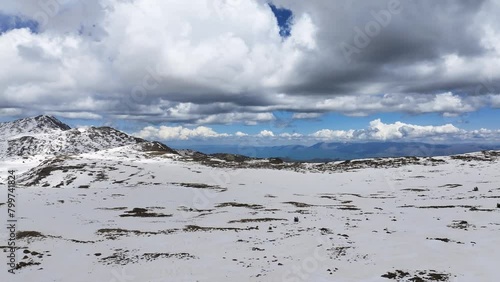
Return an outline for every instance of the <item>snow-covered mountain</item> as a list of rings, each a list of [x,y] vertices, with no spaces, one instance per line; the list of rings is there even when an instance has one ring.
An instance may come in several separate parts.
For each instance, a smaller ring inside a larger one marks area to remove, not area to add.
[[[8,140],[7,156],[21,156],[43,154],[75,154],[95,151],[144,142],[145,140],[133,137],[109,127],[91,127],[87,128],[72,129],[51,134],[47,134],[39,136],[24,136],[19,138]]]
[[[44,134],[50,134],[57,133],[71,129],[68,125],[63,123],[54,117],[46,115],[40,115],[38,116],[25,118],[9,122],[0,123],[0,139],[7,139],[18,136],[26,136]]]
[[[0,157],[26,156],[45,155],[58,155],[77,154],[97,151],[130,145],[147,142],[146,140],[134,137],[115,129],[108,127],[71,128],[56,118],[51,116],[42,115],[36,117],[26,118],[10,122],[0,123]]]

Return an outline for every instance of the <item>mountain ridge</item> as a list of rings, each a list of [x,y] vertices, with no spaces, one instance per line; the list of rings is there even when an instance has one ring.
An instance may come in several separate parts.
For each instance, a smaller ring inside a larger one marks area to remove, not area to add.
[[[143,143],[148,144],[137,149],[144,150],[148,150],[163,151],[171,153],[176,152],[164,144],[157,142],[152,142],[136,137],[127,134],[123,132],[108,126],[98,127],[93,127],[73,128],[52,116],[44,115],[38,115],[40,116],[24,118],[9,122],[0,123],[0,157],[23,157],[39,155],[57,155],[78,154],[98,151],[102,150]]]

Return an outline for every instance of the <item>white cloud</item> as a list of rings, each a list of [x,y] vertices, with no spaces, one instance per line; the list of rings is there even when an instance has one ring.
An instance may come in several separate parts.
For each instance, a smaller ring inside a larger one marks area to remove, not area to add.
[[[311,136],[318,139],[333,140],[345,140],[343,141],[352,140],[354,137],[354,130],[350,130],[346,131],[342,130],[337,130],[323,129],[311,134]]]
[[[119,118],[158,122],[176,122],[186,125],[243,123],[250,125],[274,121],[273,111],[295,111],[293,119],[313,119],[328,111],[353,116],[363,116],[384,112],[399,112],[415,114],[439,113],[449,117],[476,111],[486,106],[500,107],[498,91],[500,79],[499,23],[496,18],[500,6],[494,1],[484,1],[480,4],[447,3],[448,10],[437,4],[417,4],[408,7],[372,41],[359,58],[348,64],[337,47],[339,43],[353,38],[353,27],[366,25],[372,6],[386,5],[386,0],[372,1],[370,5],[352,5],[352,1],[273,1],[293,10],[291,36],[286,39],[280,37],[276,19],[266,1],[248,0],[195,0],[189,1],[167,0],[79,0],[55,1],[3,1],[0,12],[40,21],[40,33],[34,35],[26,28],[7,31],[0,35],[0,62],[10,68],[0,68],[0,105],[9,106],[0,115],[19,115],[36,112],[66,112],[68,118]],[[406,16],[414,9],[430,15],[425,20]],[[474,23],[467,29],[458,29],[464,20]],[[437,35],[431,38],[423,36],[430,31]],[[449,11],[463,11],[459,18]],[[400,31],[413,29],[402,38]],[[46,3],[56,3],[48,11]],[[322,132],[326,135],[343,133]]]
[[[305,137],[302,134],[298,133],[283,133],[279,134],[279,137],[291,140],[294,139],[298,140],[303,137]]]
[[[252,93],[264,93],[269,85],[282,85],[293,75],[306,52],[315,46],[314,22],[306,13],[298,14],[292,36],[284,42],[280,36],[276,19],[267,3],[256,1],[195,0],[188,2],[169,0],[144,0],[128,1],[108,0],[104,1],[69,1],[60,4],[56,1],[48,21],[42,28],[42,33],[32,35],[27,28],[12,30],[0,35],[0,62],[16,67],[0,70],[0,103],[19,105],[25,108],[36,104],[38,111],[56,102],[75,101],[79,97],[88,97],[107,102],[107,109],[95,109],[98,115],[105,111],[121,112],[113,114],[125,116],[141,115],[143,105],[154,109],[159,99],[175,103],[189,101],[194,104],[201,105],[228,100],[238,101],[240,97]],[[47,13],[42,4],[31,3],[2,5],[1,11],[33,18],[38,13]],[[222,123],[231,121],[231,114],[216,113],[208,114],[198,112],[199,123]],[[253,124],[270,120],[269,113],[256,113],[256,117],[247,122]],[[183,108],[173,109],[171,116],[182,115]],[[44,69],[38,73],[32,69]]]
[[[275,136],[273,132],[268,130],[264,130],[262,131],[257,135],[260,137],[273,137]]]
[[[210,115],[197,121],[197,123],[202,124],[229,124],[234,123],[241,122],[247,125],[255,125],[262,122],[267,122],[275,120],[274,114],[270,113],[229,113],[225,114],[218,114]]]
[[[436,136],[450,134],[458,133],[461,131],[454,126],[450,124],[439,126],[423,126],[407,124],[400,122],[396,122],[393,124],[385,124],[378,119],[370,122],[370,127],[368,133],[369,138],[380,140],[395,140],[405,138],[411,139],[414,138],[420,138]]]
[[[318,118],[322,116],[322,113],[294,113],[292,117],[294,119],[314,119]]]
[[[492,102],[492,106],[496,108],[500,108],[500,95],[492,95],[491,98]]]
[[[433,100],[423,103],[414,104],[413,106],[417,108],[415,111],[420,113],[441,112],[445,114],[455,114],[475,111],[477,108],[470,104],[464,103],[461,97],[450,92],[449,92],[436,95]]]
[[[102,116],[94,113],[86,112],[48,112],[49,115],[72,119],[84,119],[95,120],[102,119]]]
[[[185,128],[181,126],[173,127],[161,126],[157,128],[150,126],[133,135],[146,139],[174,140],[204,139],[211,138],[225,137],[229,137],[229,134],[222,133],[222,134],[215,132],[212,128],[201,126],[193,129]]]
[[[23,111],[21,109],[15,108],[0,108],[0,116],[16,116],[22,114]]]
[[[379,118],[370,122],[368,129],[352,130],[338,130],[324,129],[309,135],[315,138],[326,140],[349,141],[371,141],[378,140],[382,141],[395,140],[416,140],[426,138],[441,137],[461,133],[462,131],[451,124],[448,124],[440,126],[424,126],[408,124],[400,122],[396,122],[392,124],[385,124]]]
[[[446,116],[453,116],[465,113],[476,111],[482,107],[492,103],[492,99],[490,96],[472,97],[463,97],[447,92],[448,93],[409,95],[394,94],[374,95],[342,96],[326,99],[315,104],[311,107],[307,108],[307,106],[312,104],[305,101],[298,104],[303,105],[301,110],[305,109],[339,112],[352,116],[364,116],[375,113],[384,112],[404,112],[417,114],[430,113],[441,113]]]
[[[149,126],[134,134],[139,137],[147,139],[172,140],[215,139],[224,139],[228,141],[240,142],[242,140],[259,143],[264,142],[270,142],[291,141],[290,143],[294,143],[299,144],[319,142],[358,142],[381,141],[408,141],[431,142],[444,142],[469,141],[496,142],[500,141],[500,130],[482,129],[469,131],[458,128],[452,124],[436,125],[417,125],[400,122],[396,122],[388,124],[377,119],[370,122],[366,129],[335,130],[333,129],[323,129],[307,135],[298,132],[290,133],[286,132],[278,133],[268,130],[263,130],[257,134],[252,135],[241,131],[231,134],[217,132],[209,127],[201,126],[191,129],[180,126],[174,127],[163,126],[157,127]]]
[[[291,41],[298,46],[301,46],[310,50],[317,48],[316,39],[316,35],[318,30],[309,14],[303,14],[299,19],[294,22],[293,28],[291,32]]]

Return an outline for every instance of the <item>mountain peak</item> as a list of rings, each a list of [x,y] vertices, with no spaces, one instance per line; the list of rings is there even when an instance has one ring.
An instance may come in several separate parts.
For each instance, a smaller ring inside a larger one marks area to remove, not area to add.
[[[49,115],[40,115],[33,118],[36,121],[40,124],[43,125],[56,129],[64,130],[68,130],[72,128],[71,127],[57,119],[56,117]]]
[[[24,118],[9,122],[0,123],[0,139],[7,139],[18,136],[23,136],[35,134],[48,134],[56,132],[65,131],[71,129],[68,125],[62,122],[56,118],[52,116],[46,115],[38,115],[40,116]]]

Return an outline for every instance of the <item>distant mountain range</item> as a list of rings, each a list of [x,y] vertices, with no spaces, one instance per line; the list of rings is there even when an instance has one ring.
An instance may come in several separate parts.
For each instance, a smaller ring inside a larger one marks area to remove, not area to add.
[[[470,144],[432,144],[413,142],[380,142],[358,143],[320,143],[310,146],[296,145],[274,146],[263,147],[218,145],[195,145],[188,148],[207,154],[221,153],[245,155],[256,158],[279,158],[291,161],[310,161],[319,162],[337,160],[347,160],[367,158],[395,157],[412,156],[421,157],[444,156],[474,152],[485,150],[500,150],[500,145]]]
[[[347,160],[367,158],[396,157],[412,156],[421,157],[454,155],[487,150],[500,150],[500,145],[468,144],[431,144],[411,142],[381,142],[359,143],[320,143],[310,146],[297,145],[271,146],[266,147],[250,146],[209,145],[177,146],[179,150],[176,151],[159,142],[152,142],[132,136],[110,127],[98,127],[72,128],[52,116],[42,115],[8,122],[0,123],[0,157],[79,154],[138,144],[141,150],[159,150],[176,154],[195,156],[202,159],[207,158],[211,155],[223,159],[236,157],[234,155],[247,156],[251,158],[278,158],[289,161],[325,162],[335,160]],[[228,153],[234,156],[223,156]]]

